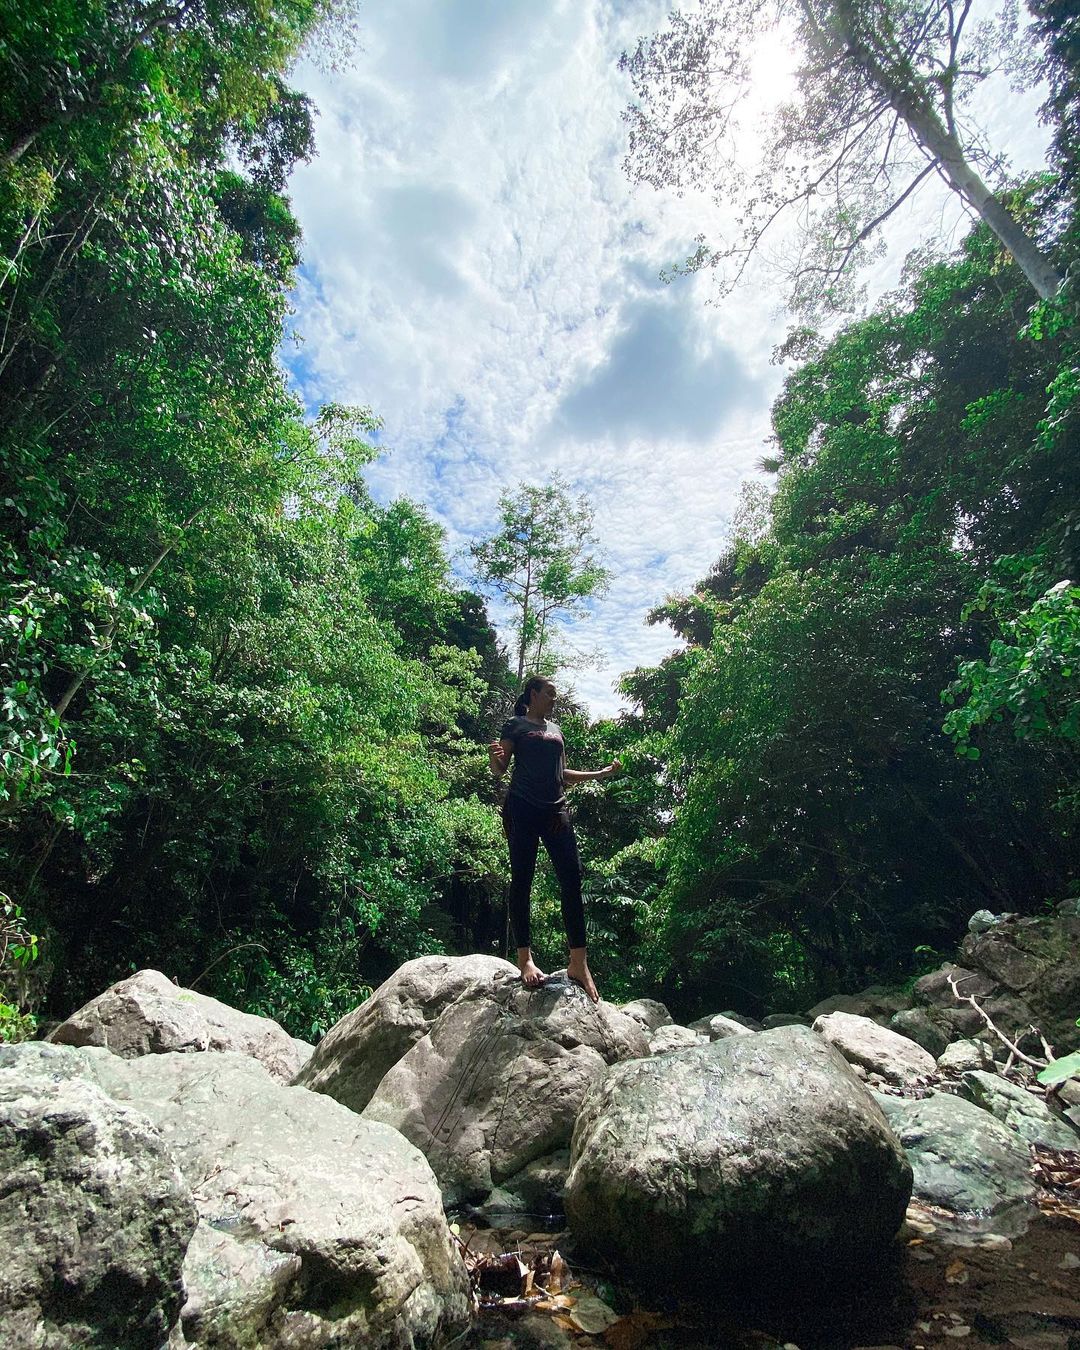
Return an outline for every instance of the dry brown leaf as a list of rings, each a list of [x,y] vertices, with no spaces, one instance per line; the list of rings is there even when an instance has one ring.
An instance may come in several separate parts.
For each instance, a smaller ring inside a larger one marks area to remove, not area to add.
[[[654,1333],[674,1328],[676,1324],[673,1320],[656,1313],[643,1310],[637,1310],[621,1318],[606,1329],[603,1339],[612,1350],[638,1350],[646,1345]]]
[[[946,1268],[945,1275],[946,1282],[952,1285],[961,1285],[966,1283],[969,1277],[967,1269],[962,1260],[958,1259],[954,1259]]]
[[[551,1321],[563,1330],[573,1334],[579,1330],[569,1317],[557,1313],[552,1315]]]
[[[533,1306],[539,1311],[550,1311],[570,1309],[575,1305],[576,1299],[572,1296],[560,1294],[549,1297],[543,1297],[534,1302]]]
[[[555,1250],[551,1254],[549,1270],[544,1282],[545,1286],[549,1293],[555,1294],[566,1288],[570,1281],[571,1275],[569,1267],[559,1251]]]

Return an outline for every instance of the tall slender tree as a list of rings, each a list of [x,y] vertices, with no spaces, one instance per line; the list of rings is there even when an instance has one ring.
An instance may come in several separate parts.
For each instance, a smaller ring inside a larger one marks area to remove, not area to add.
[[[610,577],[597,552],[593,509],[584,494],[573,498],[564,480],[557,473],[542,487],[521,483],[515,492],[504,492],[499,501],[500,530],[470,547],[479,582],[506,600],[514,612],[513,626],[516,636],[516,671],[519,684],[527,667],[540,670],[550,657],[553,637],[560,619],[585,616],[584,600],[604,594]]]

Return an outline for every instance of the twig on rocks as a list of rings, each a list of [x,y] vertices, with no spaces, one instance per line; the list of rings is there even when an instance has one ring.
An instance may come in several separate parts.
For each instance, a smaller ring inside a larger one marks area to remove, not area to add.
[[[1026,1054],[997,1027],[987,1013],[979,1004],[974,995],[961,995],[957,987],[957,983],[953,976],[949,975],[947,981],[957,1001],[968,1003],[980,1016],[989,1030],[1010,1052],[1005,1068],[1007,1074],[1016,1058],[1036,1069],[1043,1069],[1054,1056],[1052,1049],[1041,1034],[1033,1026],[1031,1030],[1038,1035],[1047,1056],[1046,1060],[1038,1060]]]

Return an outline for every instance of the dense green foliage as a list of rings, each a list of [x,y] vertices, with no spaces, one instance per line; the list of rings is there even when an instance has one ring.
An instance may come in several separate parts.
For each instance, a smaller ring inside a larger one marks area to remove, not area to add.
[[[8,888],[43,931],[50,1006],[64,1010],[135,965],[166,963],[171,974],[283,1018],[294,1031],[314,1035],[398,960],[455,941],[490,940],[484,924],[501,891],[501,862],[482,752],[475,746],[501,697],[505,669],[480,602],[452,584],[438,527],[408,501],[379,508],[362,485],[373,418],[333,406],[307,425],[276,358],[299,235],[282,190],[289,165],[312,150],[309,107],[282,82],[285,65],[321,14],[319,4],[17,6],[4,2],[0,126],[8,159],[0,188],[3,411],[1,425],[4,620],[3,863]]]
[[[0,590],[2,946],[0,1036],[28,1034],[25,1009],[62,1013],[130,969],[149,964],[313,1037],[402,960],[425,951],[503,950],[505,858],[484,747],[508,708],[509,669],[480,599],[454,583],[439,526],[413,501],[375,502],[363,481],[379,425],[370,412],[334,406],[305,417],[277,359],[300,236],[283,191],[291,165],[312,152],[310,108],[286,83],[289,60],[332,8],[312,0],[26,6],[0,0]],[[732,537],[700,586],[653,611],[685,641],[663,664],[623,678],[634,713],[592,725],[573,703],[563,720],[571,766],[623,759],[621,780],[575,788],[592,964],[608,997],[658,993],[680,1012],[801,1007],[828,990],[910,973],[916,948],[948,948],[973,909],[1033,911],[1077,885],[1080,623],[1080,359],[1073,287],[1034,309],[1028,283],[984,227],[951,258],[913,259],[903,290],[829,340],[799,330],[782,352],[793,368],[774,410],[773,486],[748,485]],[[483,577],[519,608],[515,664],[551,665],[551,623],[603,585],[587,507],[556,482],[506,495],[500,531],[474,549]],[[1077,273],[1079,50],[1072,6],[1037,0],[1055,139],[1053,172],[1004,203],[1066,277]],[[538,957],[555,962],[564,948],[550,876],[536,886]]]
[[[691,644],[655,672],[637,672],[625,686],[642,704],[640,750],[665,764],[672,823],[660,841],[651,924],[659,933],[657,972],[672,1000],[748,1007],[804,1006],[815,992],[903,974],[918,946],[948,949],[973,909],[1028,911],[1067,893],[1077,873],[1080,601],[1077,508],[1080,497],[1072,324],[1037,332],[1022,279],[981,228],[967,240],[962,258],[919,266],[902,293],[825,344],[802,332],[791,343],[802,359],[774,410],[776,491],[749,490],[731,545],[696,592],[656,611]]]

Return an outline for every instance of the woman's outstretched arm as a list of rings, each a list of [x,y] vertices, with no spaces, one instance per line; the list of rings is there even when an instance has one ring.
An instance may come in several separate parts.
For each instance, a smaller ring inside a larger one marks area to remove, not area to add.
[[[563,777],[564,784],[568,786],[587,781],[604,781],[617,775],[620,769],[619,761],[615,760],[597,771],[591,771],[573,770],[568,768],[564,770]]]

